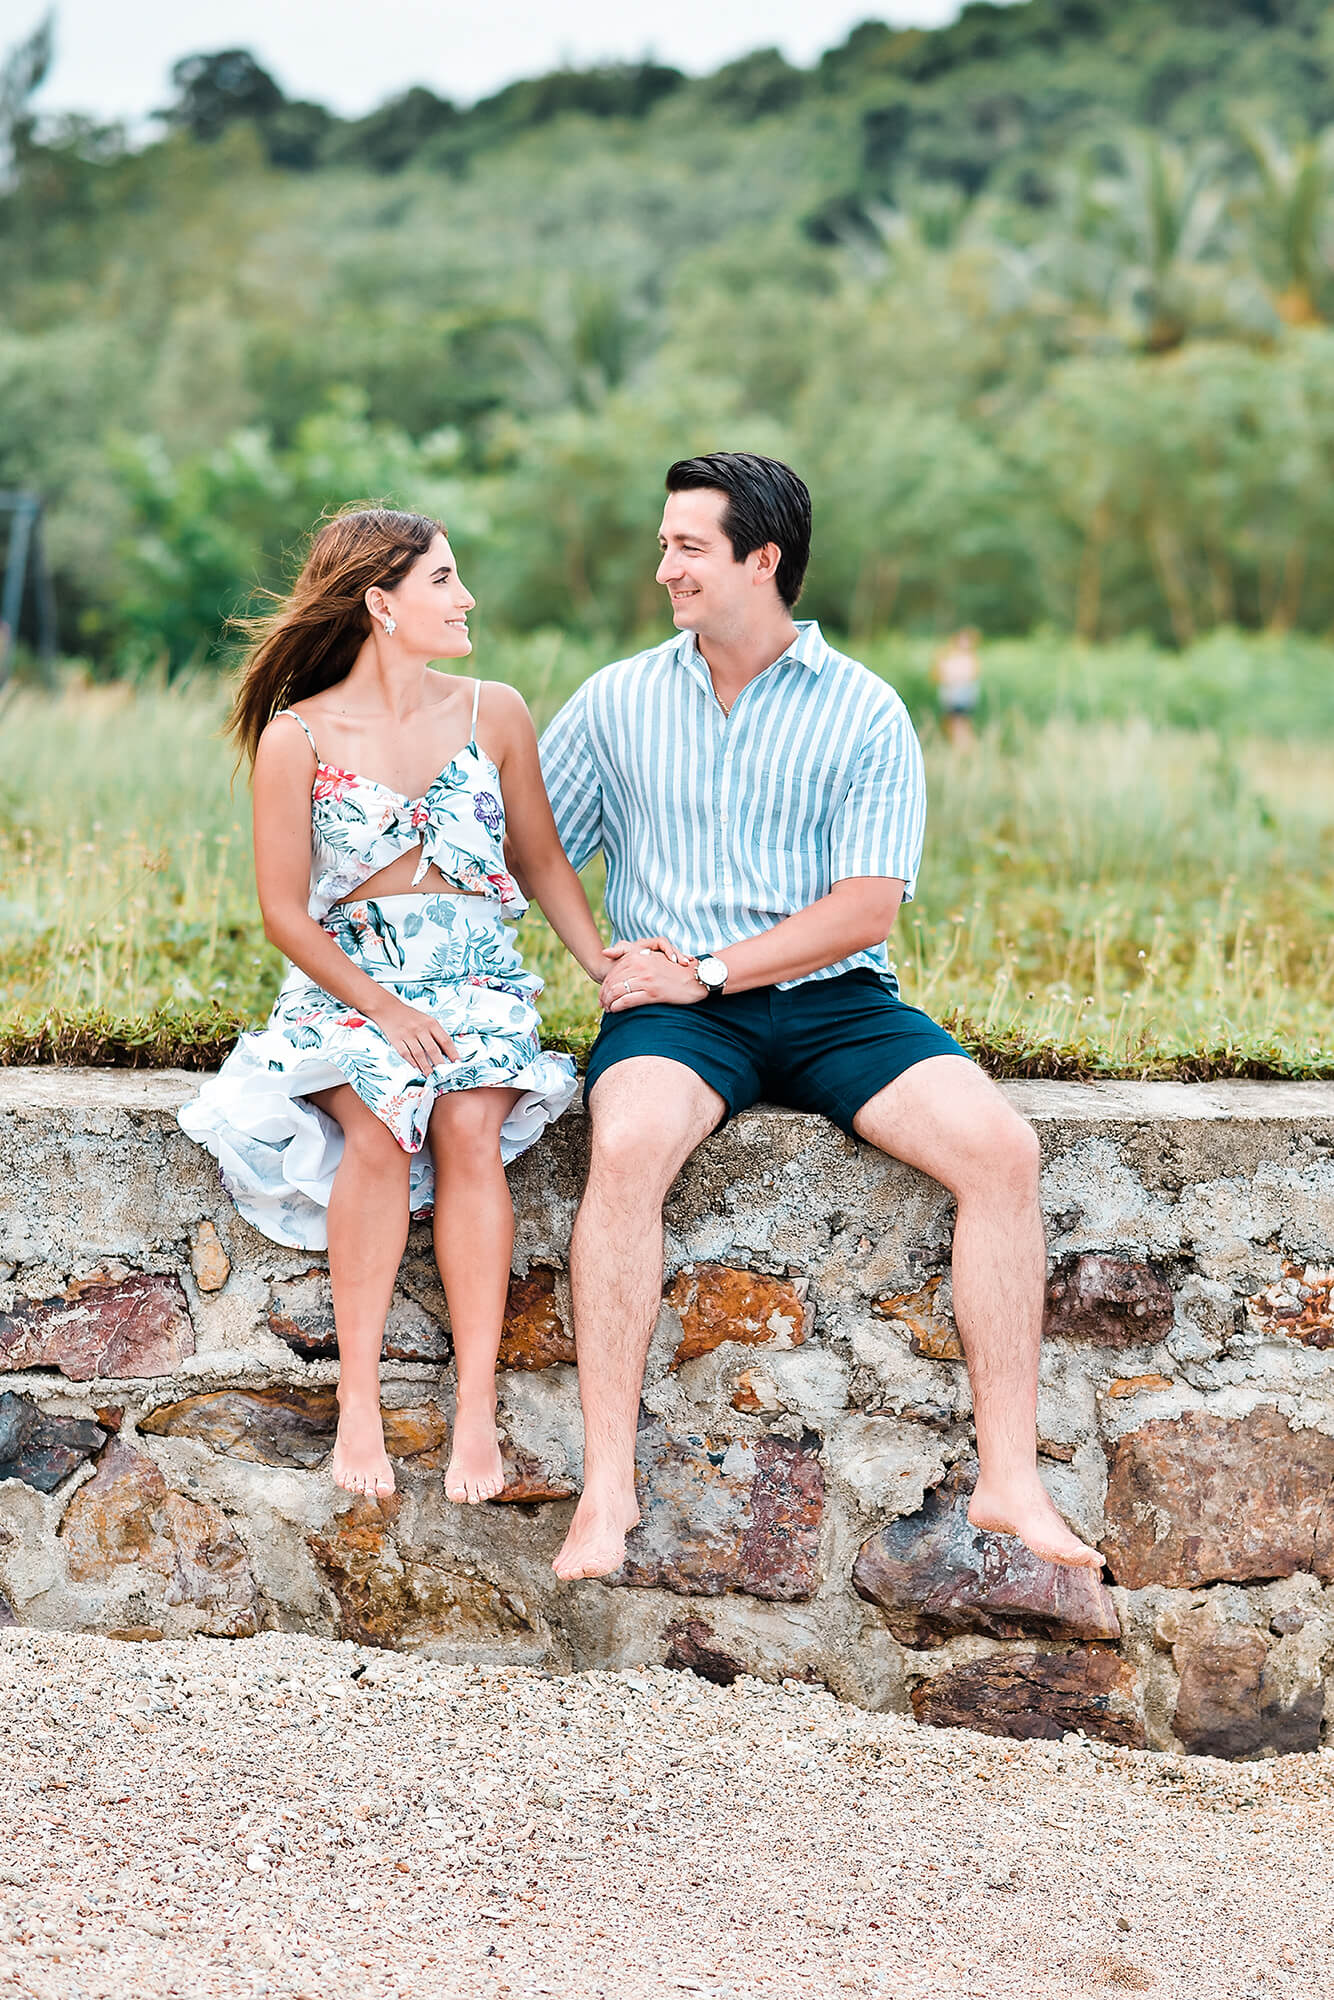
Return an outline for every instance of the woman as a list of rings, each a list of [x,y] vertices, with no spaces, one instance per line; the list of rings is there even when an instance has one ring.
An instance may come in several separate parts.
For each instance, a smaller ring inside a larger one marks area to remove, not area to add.
[[[495,1420],[495,1371],[511,1257],[514,1219],[503,1167],[567,1107],[576,1087],[570,1059],[541,1052],[535,1000],[543,982],[524,969],[507,928],[527,907],[505,858],[505,844],[554,929],[593,980],[611,966],[580,884],[561,849],[543,785],[533,724],[517,690],[433,670],[430,662],[468,657],[471,597],[460,579],[444,527],[413,514],[361,507],[328,521],[318,532],[290,597],[254,628],[229,727],[253,766],[255,875],[266,935],[292,963],[266,1027],[243,1036],[219,1073],[179,1115],[184,1130],[215,1153],[240,1214],[277,1243],[328,1250],[340,1363],[333,1479],[348,1491],[378,1496],[394,1490],[378,1404],[383,1329],[412,1211],[434,1202],[434,1244],[450,1312],[457,1368],[456,1422],[445,1490],[454,1501],[485,1501],[504,1484]]]

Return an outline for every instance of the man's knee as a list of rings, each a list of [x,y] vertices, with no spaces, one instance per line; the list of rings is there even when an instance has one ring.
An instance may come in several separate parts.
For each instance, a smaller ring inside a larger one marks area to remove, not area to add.
[[[603,1073],[588,1103],[592,1131],[590,1180],[627,1181],[664,1192],[684,1162],[723,1115],[722,1101],[713,1090],[681,1065],[671,1065],[680,1075],[667,1081],[655,1073],[634,1074],[634,1065],[627,1062]]]
[[[999,1182],[1011,1191],[1026,1192],[1037,1190],[1040,1170],[1040,1144],[1034,1128],[996,1090],[974,1132],[966,1173],[969,1178],[984,1186],[995,1187]]]

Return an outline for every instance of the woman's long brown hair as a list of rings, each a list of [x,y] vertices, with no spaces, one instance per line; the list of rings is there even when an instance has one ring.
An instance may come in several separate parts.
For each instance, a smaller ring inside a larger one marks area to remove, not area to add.
[[[444,529],[440,522],[416,514],[357,505],[325,522],[316,532],[305,561],[289,595],[263,616],[233,621],[251,642],[241,665],[227,729],[252,764],[260,736],[275,713],[344,679],[372,627],[364,596],[373,585],[392,590]]]

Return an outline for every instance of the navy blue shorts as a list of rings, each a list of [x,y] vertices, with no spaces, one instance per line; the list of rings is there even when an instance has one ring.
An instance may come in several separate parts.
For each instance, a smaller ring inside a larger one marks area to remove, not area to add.
[[[879,1091],[918,1062],[939,1055],[967,1056],[958,1043],[927,1015],[896,998],[873,969],[859,968],[826,980],[809,981],[791,988],[765,987],[688,1005],[649,1004],[605,1015],[588,1061],[585,1092],[590,1099],[600,1078],[613,1064],[636,1057],[654,1056],[677,1061],[694,1071],[725,1100],[725,1119],[758,1101],[824,1114],[851,1135],[856,1114]]]

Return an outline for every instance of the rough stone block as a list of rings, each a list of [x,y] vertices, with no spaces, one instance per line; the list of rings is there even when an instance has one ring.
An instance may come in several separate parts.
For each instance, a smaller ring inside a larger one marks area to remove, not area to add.
[[[773,1600],[796,1601],[813,1595],[818,1585],[819,1534],[824,1502],[824,1478],[816,1453],[806,1444],[773,1437],[757,1440],[670,1434],[657,1422],[640,1427],[636,1484],[643,1519],[629,1539],[627,1560],[612,1582],[703,1595],[739,1592]]]
[[[108,1446],[92,1479],[73,1495],[58,1532],[65,1549],[70,1577],[78,1582],[112,1585],[127,1566],[133,1566],[142,1578],[158,1579],[154,1609],[185,1608],[186,1628],[220,1636],[252,1636],[258,1628],[260,1605],[246,1553],[220,1508],[169,1489],[157,1464],[118,1439]]]
[[[723,1649],[711,1628],[701,1619],[693,1618],[670,1625],[666,1634],[669,1644],[664,1663],[668,1667],[690,1671],[715,1685],[729,1686],[747,1670],[744,1664]]]
[[[1090,1647],[1059,1653],[1001,1653],[951,1668],[912,1690],[911,1703],[918,1721],[941,1727],[965,1727],[996,1736],[1055,1739],[1075,1730],[1112,1743],[1143,1748],[1146,1740],[1134,1674],[1124,1662],[1106,1648]]]
[[[908,1332],[912,1353],[928,1359],[958,1361],[965,1360],[964,1350],[951,1313],[942,1274],[936,1274],[915,1292],[881,1298],[872,1303],[873,1312],[902,1326]]]
[[[1308,1570],[1325,1579],[1334,1578],[1334,1438],[1315,1430],[1293,1430],[1277,1409],[1261,1404],[1243,1419],[1227,1419],[1196,1410],[1174,1419],[1154,1420],[1120,1438],[1112,1448],[1105,1510],[1108,1532],[1101,1546],[1114,1581],[1134,1590],[1153,1584],[1193,1587],[1207,1582],[1273,1579]]]
[[[235,1389],[202,1393],[164,1407],[138,1422],[141,1434],[194,1438],[232,1457],[266,1465],[307,1469],[318,1465],[333,1447],[338,1415],[336,1393],[332,1388],[295,1386],[263,1390]],[[449,1434],[448,1420],[437,1407],[384,1410],[385,1444],[391,1458],[436,1462]]]
[[[230,1274],[230,1261],[211,1220],[205,1219],[199,1223],[192,1242],[190,1261],[196,1284],[201,1293],[213,1293],[222,1289]]]
[[[46,1413],[31,1397],[6,1392],[0,1395],[0,1480],[17,1479],[45,1493],[51,1492],[76,1468],[95,1455],[105,1442],[109,1432],[94,1422]]]
[[[973,1631],[1007,1639],[1037,1633],[1057,1637],[1115,1640],[1121,1636],[1120,1621],[1108,1589],[1091,1570],[1055,1564],[1036,1557],[1015,1537],[976,1530],[967,1522],[967,1508],[977,1469],[970,1463],[931,1491],[919,1513],[892,1521],[862,1546],[853,1569],[853,1583],[860,1596],[885,1610],[890,1631],[901,1644],[916,1648],[938,1646],[955,1633]]]
[[[574,1339],[564,1320],[557,1290],[558,1272],[551,1266],[534,1264],[525,1276],[512,1275],[509,1284],[498,1366],[504,1369],[537,1370],[558,1364],[573,1365],[576,1359]]]
[[[1173,1296],[1160,1266],[1101,1253],[1086,1253],[1059,1261],[1048,1282],[1044,1333],[1048,1336],[1076,1338],[1113,1348],[1158,1342],[1171,1334],[1174,1318]]]
[[[1262,1634],[1253,1627],[1219,1625],[1187,1635],[1173,1646],[1173,1658],[1181,1678],[1173,1728],[1187,1751],[1232,1759],[1318,1750],[1324,1710],[1324,1688],[1314,1681],[1298,1687],[1285,1702],[1270,1662],[1271,1648]]]
[[[137,1273],[122,1279],[95,1278],[75,1281],[60,1298],[17,1301],[13,1313],[0,1313],[0,1371],[53,1367],[74,1381],[97,1377],[140,1378],[169,1374],[194,1352],[194,1335],[182,1286],[174,1275]]]
[[[467,1564],[432,1554],[398,1548],[386,1510],[372,1505],[359,1505],[340,1518],[329,1534],[308,1536],[308,1547],[336,1602],[339,1636],[383,1649],[411,1649],[437,1639],[488,1644],[533,1632],[532,1622],[523,1603]]]
[[[808,1281],[803,1278],[778,1277],[713,1263],[685,1266],[673,1280],[664,1297],[681,1317],[682,1339],[671,1361],[673,1369],[712,1351],[727,1341],[751,1345],[771,1343],[788,1348],[802,1343],[806,1336]]]
[[[538,1456],[502,1437],[501,1448],[505,1485],[492,1504],[511,1503],[528,1505],[567,1500],[575,1496],[576,1488],[545,1465]]]
[[[318,1268],[276,1288],[267,1313],[269,1329],[302,1359],[330,1359],[338,1357],[336,1331],[326,1274]],[[382,1345],[384,1359],[447,1363],[452,1356],[452,1343],[445,1327],[413,1301],[397,1299],[391,1309]]]
[[[1250,1324],[1267,1336],[1293,1338],[1318,1349],[1334,1348],[1334,1270],[1285,1260],[1281,1278],[1246,1301]]]

